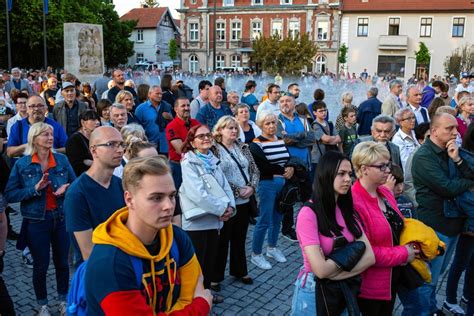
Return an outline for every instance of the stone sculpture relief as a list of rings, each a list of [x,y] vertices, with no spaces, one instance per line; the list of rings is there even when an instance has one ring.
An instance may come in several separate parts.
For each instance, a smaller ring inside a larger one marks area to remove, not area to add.
[[[101,36],[99,28],[95,26],[86,26],[82,27],[78,35],[78,44],[79,50],[80,64],[79,69],[80,73],[89,74],[93,74],[102,73],[103,69],[103,65],[102,60],[103,60],[102,53],[103,52],[102,45]]]

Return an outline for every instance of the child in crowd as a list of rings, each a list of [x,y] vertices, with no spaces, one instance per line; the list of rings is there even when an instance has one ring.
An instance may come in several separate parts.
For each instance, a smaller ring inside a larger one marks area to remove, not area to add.
[[[341,115],[344,121],[344,125],[339,129],[338,133],[341,139],[341,143],[339,144],[339,148],[344,154],[349,155],[356,139],[358,138],[356,130],[356,120],[357,122],[356,111],[351,107],[346,107],[341,110]]]
[[[395,197],[397,202],[397,206],[405,218],[417,218],[416,213],[416,209],[413,202],[408,196],[404,194],[404,177],[403,172],[400,166],[394,164],[392,166],[391,173],[395,180],[395,185],[393,191]]]

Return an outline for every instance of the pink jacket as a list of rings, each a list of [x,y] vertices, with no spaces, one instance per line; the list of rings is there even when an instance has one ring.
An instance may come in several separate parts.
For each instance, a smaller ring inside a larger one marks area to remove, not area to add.
[[[359,216],[367,237],[371,244],[375,256],[376,262],[374,265],[362,273],[362,281],[360,297],[368,299],[391,300],[391,279],[392,267],[400,265],[407,262],[408,252],[404,246],[393,246],[391,228],[378,204],[378,199],[371,196],[362,186],[358,179],[352,187],[352,195],[355,209]],[[399,214],[403,219],[402,215],[398,209],[396,201],[391,191],[386,186],[379,186],[377,190],[378,194],[386,198],[389,203]]]

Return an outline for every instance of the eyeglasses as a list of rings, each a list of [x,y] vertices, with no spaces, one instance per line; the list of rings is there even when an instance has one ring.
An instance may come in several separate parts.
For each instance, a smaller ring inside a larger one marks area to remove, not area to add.
[[[213,137],[211,133],[207,133],[203,134],[195,135],[194,139],[196,139],[196,138],[202,141],[203,140],[206,138],[211,139],[209,140],[213,139]]]
[[[324,113],[328,111],[327,109],[319,109],[315,112],[322,113]]]
[[[407,117],[400,120],[402,121],[411,120],[415,120],[415,116],[411,116],[409,117]]]
[[[120,148],[123,149],[127,146],[125,144],[122,140],[121,142],[115,141],[110,141],[110,142],[99,144],[93,145],[96,147],[104,147],[118,149]]]
[[[388,162],[390,163],[379,165],[369,165],[367,166],[377,168],[382,172],[384,172],[388,170],[386,169],[391,170],[392,168],[392,162]]]
[[[20,105],[26,105],[27,102],[25,101],[21,102],[18,102],[15,104]]]
[[[28,105],[28,108],[33,109],[40,109],[44,107],[44,104],[30,104],[32,105]]]

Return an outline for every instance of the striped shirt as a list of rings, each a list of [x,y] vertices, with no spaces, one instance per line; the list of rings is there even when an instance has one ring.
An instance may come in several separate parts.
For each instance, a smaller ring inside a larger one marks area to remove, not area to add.
[[[289,159],[290,155],[282,139],[279,139],[275,141],[269,140],[262,136],[255,138],[254,142],[258,144],[261,148],[270,164],[275,164],[279,165],[283,167]]]

